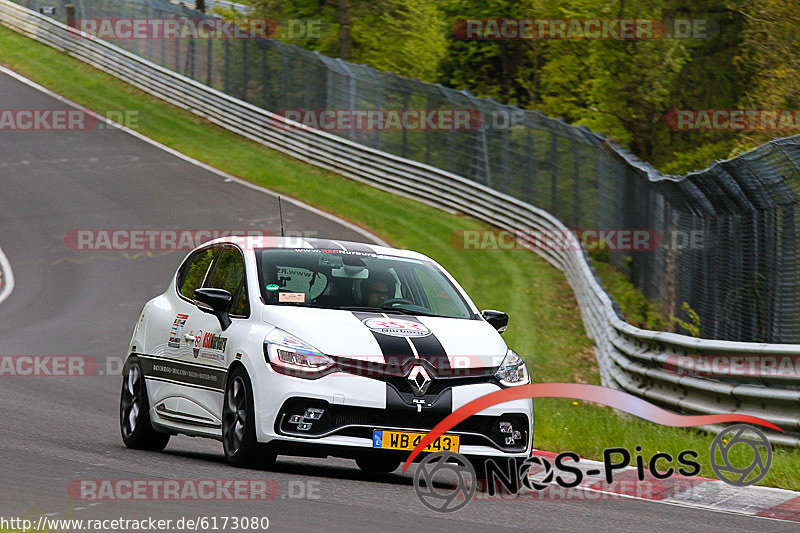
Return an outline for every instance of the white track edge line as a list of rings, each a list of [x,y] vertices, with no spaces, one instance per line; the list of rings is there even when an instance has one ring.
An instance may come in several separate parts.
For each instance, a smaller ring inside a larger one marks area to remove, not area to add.
[[[2,273],[2,277],[0,279],[2,286],[0,286],[0,303],[1,303],[10,296],[13,291],[15,284],[12,268],[8,259],[0,247],[0,273]]]

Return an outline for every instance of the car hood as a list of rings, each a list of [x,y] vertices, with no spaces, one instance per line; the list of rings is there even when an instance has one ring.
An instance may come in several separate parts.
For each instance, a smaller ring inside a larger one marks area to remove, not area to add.
[[[401,362],[408,358],[427,359],[435,369],[456,368],[482,368],[499,366],[507,350],[507,346],[497,331],[484,320],[475,320],[367,312],[281,306],[267,306],[262,309],[262,320],[291,334],[313,346],[324,354],[374,362]]]

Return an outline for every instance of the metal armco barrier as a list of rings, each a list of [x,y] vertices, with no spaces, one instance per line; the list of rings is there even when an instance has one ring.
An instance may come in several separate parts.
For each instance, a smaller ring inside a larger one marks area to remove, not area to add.
[[[285,122],[283,118],[171,71],[101,40],[79,37],[66,25],[7,0],[0,0],[0,24],[71,55],[176,106],[186,109],[222,127],[303,161],[387,191],[416,199],[449,211],[457,211],[501,228],[519,231],[523,240],[526,231],[535,230],[567,232],[566,226],[552,215],[538,208],[463,177],[361,145],[328,133]],[[718,379],[683,376],[664,368],[670,355],[720,355],[775,356],[800,354],[800,346],[706,340],[669,333],[641,330],[620,319],[610,298],[595,277],[584,252],[575,247],[571,250],[542,248],[529,243],[533,251],[564,272],[576,295],[588,335],[594,340],[603,384],[681,411],[704,414],[730,412],[759,416],[783,428],[787,434],[770,436],[773,442],[796,446],[800,445],[800,380],[726,377]]]

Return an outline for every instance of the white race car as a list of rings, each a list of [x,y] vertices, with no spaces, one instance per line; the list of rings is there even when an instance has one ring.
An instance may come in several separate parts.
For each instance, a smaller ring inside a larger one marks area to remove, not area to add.
[[[188,254],[164,293],[146,303],[135,327],[123,372],[120,414],[122,438],[129,448],[162,450],[173,433],[221,439],[227,461],[236,466],[267,464],[280,455],[352,457],[362,469],[383,472],[394,471],[425,434],[447,415],[470,401],[503,388],[530,383],[525,361],[507,347],[501,336],[509,317],[498,311],[479,311],[456,281],[432,259],[415,252],[365,244],[317,239],[229,237],[207,243]],[[533,419],[531,399],[500,403],[465,420],[427,447],[426,451],[455,451],[477,464],[487,457],[522,459],[530,455]]]

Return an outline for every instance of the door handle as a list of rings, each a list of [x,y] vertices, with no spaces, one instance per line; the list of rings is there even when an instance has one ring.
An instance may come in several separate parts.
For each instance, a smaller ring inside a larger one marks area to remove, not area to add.
[[[188,334],[184,334],[184,339],[188,344],[192,344],[195,342],[196,338],[196,337],[192,335],[187,333]]]

